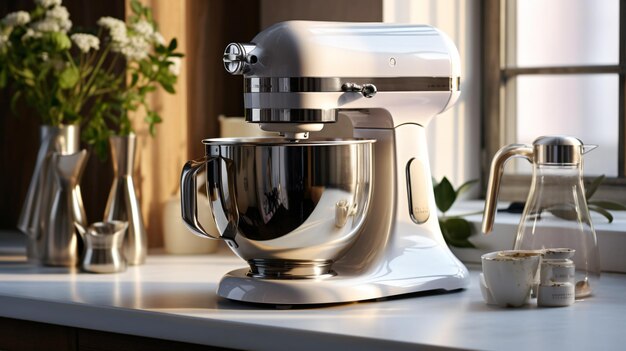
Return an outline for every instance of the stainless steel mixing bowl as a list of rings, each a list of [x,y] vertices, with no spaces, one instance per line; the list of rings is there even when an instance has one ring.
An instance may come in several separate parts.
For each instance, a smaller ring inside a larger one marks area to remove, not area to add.
[[[331,265],[344,254],[355,240],[366,215],[371,195],[374,140],[346,139],[336,140],[326,139],[291,141],[281,138],[222,138],[203,140],[206,156],[198,160],[190,161],[184,166],[181,176],[181,196],[182,216],[188,227],[198,235],[226,240],[231,249],[239,256],[248,262],[251,268],[249,275],[264,278],[306,278],[332,274]],[[207,167],[207,192],[219,234],[207,233],[197,220],[196,186],[195,174]]]

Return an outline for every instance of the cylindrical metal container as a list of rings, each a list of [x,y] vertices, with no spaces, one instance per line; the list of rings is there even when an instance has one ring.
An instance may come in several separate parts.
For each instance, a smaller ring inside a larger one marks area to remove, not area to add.
[[[291,141],[281,138],[224,138],[204,140],[206,154],[204,158],[186,163],[181,176],[181,197],[183,218],[191,230],[200,235],[224,239],[235,253],[251,265],[250,275],[263,278],[306,278],[332,274],[331,264],[342,256],[354,241],[366,215],[371,194],[373,161],[372,145],[374,140],[343,139],[339,140],[307,140]],[[207,170],[207,192],[219,234],[207,233],[199,224],[196,217],[195,176],[206,164]]]

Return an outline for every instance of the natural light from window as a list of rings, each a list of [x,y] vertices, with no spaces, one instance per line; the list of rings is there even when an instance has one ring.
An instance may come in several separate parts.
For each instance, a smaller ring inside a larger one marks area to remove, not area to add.
[[[598,144],[599,148],[585,156],[585,174],[593,176],[603,174],[614,178],[618,173],[618,74],[572,74],[520,75],[508,81],[509,97],[516,99],[513,111],[517,116],[511,126],[516,129],[513,134],[517,143],[530,143],[540,135],[567,134],[579,137],[585,144]],[[516,21],[510,29],[506,40],[515,40],[515,46],[508,42],[507,66],[521,68],[538,67],[605,65],[617,65],[619,58],[619,0],[613,0],[521,0],[515,2]],[[517,170],[522,173],[530,173],[530,166],[517,166]]]

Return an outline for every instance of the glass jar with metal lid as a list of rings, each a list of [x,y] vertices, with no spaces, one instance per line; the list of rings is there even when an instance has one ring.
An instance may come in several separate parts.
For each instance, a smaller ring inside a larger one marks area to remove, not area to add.
[[[531,146],[517,144],[505,146],[494,156],[491,167],[483,221],[483,232],[487,233],[492,230],[499,186],[505,163],[513,157],[523,157],[533,164],[533,170],[530,189],[517,232],[514,249],[532,250],[558,248],[571,248],[576,252],[572,259],[576,267],[575,288],[576,299],[591,295],[600,274],[599,256],[596,235],[588,210],[583,181],[583,155],[597,146],[585,145],[576,137],[560,136],[543,136],[536,139]]]

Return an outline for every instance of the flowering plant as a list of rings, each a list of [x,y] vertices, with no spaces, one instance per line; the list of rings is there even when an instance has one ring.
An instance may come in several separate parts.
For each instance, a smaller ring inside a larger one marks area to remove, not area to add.
[[[103,17],[98,22],[105,46],[103,56],[114,55],[113,61],[122,56],[126,63],[124,71],[118,78],[114,85],[115,89],[107,96],[111,99],[102,102],[90,120],[86,139],[96,145],[96,150],[104,152],[101,141],[106,140],[110,134],[127,135],[131,133],[133,129],[129,113],[143,109],[145,114],[144,120],[149,126],[150,135],[155,135],[155,125],[162,121],[158,112],[147,103],[146,96],[160,86],[168,93],[176,93],[174,88],[180,69],[182,53],[176,52],[177,42],[174,37],[168,44],[158,30],[150,8],[143,6],[138,0],[132,0],[131,4],[132,14],[128,19],[128,24],[118,19],[110,17]]]
[[[67,9],[61,5],[61,0],[35,0],[36,8],[30,12],[20,11],[8,14],[0,22],[0,89],[12,81],[16,88],[11,101],[12,107],[21,97],[28,105],[36,110],[44,123],[56,126],[62,123],[70,124],[80,122],[89,100],[107,92],[101,88],[106,86],[108,78],[89,64],[93,61],[99,46],[98,38],[89,34],[77,33],[70,36],[68,34],[72,26]],[[78,54],[72,49],[72,41],[78,47]]]
[[[36,8],[30,12],[20,11],[9,14],[0,20],[0,88],[12,83],[16,89],[10,102],[12,106],[21,99],[37,111],[43,123],[53,125],[79,123],[83,126],[83,139],[95,147],[97,153],[101,156],[105,154],[108,137],[112,135],[128,135],[134,130],[128,113],[143,108],[151,135],[155,134],[155,125],[161,121],[159,114],[146,103],[146,96],[160,86],[169,93],[175,93],[174,87],[180,68],[181,53],[177,52],[177,41],[173,38],[168,44],[158,30],[150,9],[135,0],[130,3],[133,13],[128,19],[128,23],[111,17],[99,18],[97,35],[85,33],[70,33],[72,26],[67,9],[61,5],[61,0],[35,0]],[[124,70],[118,64],[125,60]]]

